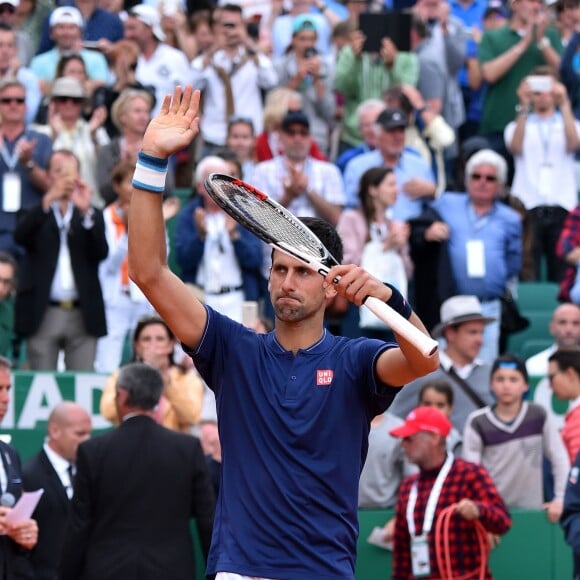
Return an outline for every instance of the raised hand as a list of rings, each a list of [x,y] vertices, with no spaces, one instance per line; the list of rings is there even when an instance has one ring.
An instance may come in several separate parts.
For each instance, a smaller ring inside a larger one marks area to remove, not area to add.
[[[173,95],[166,95],[159,114],[151,120],[144,134],[142,145],[142,152],[157,158],[165,158],[189,145],[199,132],[199,111],[200,91],[194,91],[188,84],[183,91],[179,85],[175,89]]]

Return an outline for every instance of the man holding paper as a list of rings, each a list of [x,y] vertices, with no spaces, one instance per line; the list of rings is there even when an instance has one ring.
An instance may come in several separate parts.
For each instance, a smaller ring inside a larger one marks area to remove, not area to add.
[[[18,518],[10,517],[14,503],[22,494],[21,463],[17,450],[0,440],[0,486],[1,490],[0,499],[0,578],[7,580],[25,580],[29,578],[33,578],[31,565],[28,559],[28,551],[35,547],[38,537],[38,527],[36,521],[29,518]],[[4,357],[0,357],[0,423],[3,419],[9,406],[11,383],[11,362]]]

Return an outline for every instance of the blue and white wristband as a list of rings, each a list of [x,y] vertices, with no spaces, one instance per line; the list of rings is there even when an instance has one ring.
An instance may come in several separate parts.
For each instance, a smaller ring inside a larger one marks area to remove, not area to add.
[[[153,193],[162,194],[165,192],[166,177],[168,169],[168,159],[161,159],[151,156],[140,151],[138,154],[138,158],[132,182],[133,187]]]

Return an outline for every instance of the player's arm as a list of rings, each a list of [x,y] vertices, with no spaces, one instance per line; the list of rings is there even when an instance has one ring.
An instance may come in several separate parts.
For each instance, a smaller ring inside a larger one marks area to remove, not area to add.
[[[376,365],[376,371],[379,378],[384,384],[399,385],[404,384],[437,369],[439,365],[439,359],[436,353],[429,357],[425,357],[419,348],[399,334],[395,333],[396,338],[399,348],[387,349],[378,359]],[[335,278],[341,278],[335,285],[337,292],[360,307],[367,296],[373,296],[386,303],[392,305],[393,292],[391,288],[380,281],[363,268],[352,264],[335,266],[330,271],[326,278],[326,283],[332,283]],[[416,327],[429,337],[429,333],[417,315],[411,311],[410,316],[401,313]]]
[[[184,284],[168,267],[165,237],[165,226],[162,211],[162,194],[152,192],[145,188],[157,181],[158,176],[146,169],[140,171],[140,164],[144,167],[150,167],[152,158],[159,161],[160,166],[175,152],[189,145],[198,132],[199,119],[198,115],[200,94],[189,86],[182,91],[180,87],[176,87],[173,97],[167,95],[159,113],[150,123],[143,138],[142,151],[148,158],[139,160],[134,180],[129,216],[129,274],[151,303],[181,341],[192,348],[197,346],[204,330],[206,321],[206,309],[191,293]]]

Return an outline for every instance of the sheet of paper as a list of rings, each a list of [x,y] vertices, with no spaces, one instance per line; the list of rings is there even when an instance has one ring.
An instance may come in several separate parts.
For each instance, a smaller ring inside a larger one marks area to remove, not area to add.
[[[392,551],[393,549],[393,542],[388,542],[384,541],[385,532],[383,527],[374,527],[371,533],[367,539],[367,542],[371,544],[387,550]]]
[[[20,498],[6,517],[6,521],[10,526],[25,520],[30,519],[45,489],[41,488],[32,492],[23,492]]]

